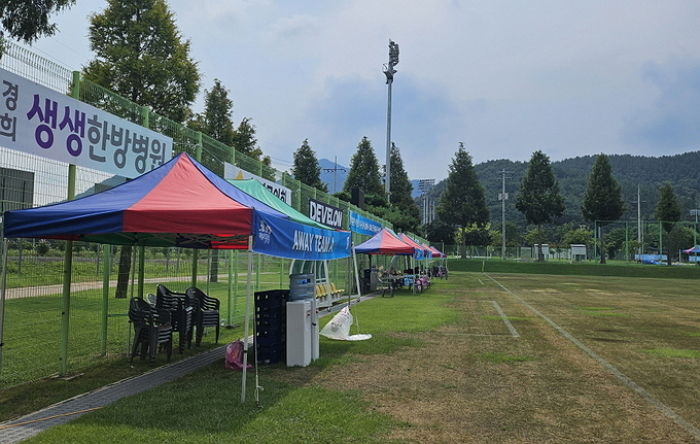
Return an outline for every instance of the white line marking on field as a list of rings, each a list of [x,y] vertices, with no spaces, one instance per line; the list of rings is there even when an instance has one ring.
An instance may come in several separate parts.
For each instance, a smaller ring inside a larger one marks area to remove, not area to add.
[[[676,413],[669,407],[664,404],[602,357],[589,348],[553,321],[510,290],[488,274],[485,275],[498,285],[505,291],[541,318],[557,331],[609,371],[616,377],[626,386],[636,392],[641,396],[649,403],[676,423],[700,441],[700,430],[695,426]]]
[[[501,308],[499,304],[495,301],[491,301],[491,302],[498,313],[502,319],[504,323],[508,329],[511,335],[516,338],[520,337],[519,333],[516,330]]]
[[[479,283],[483,286],[485,285],[483,281],[480,279],[478,279]]]

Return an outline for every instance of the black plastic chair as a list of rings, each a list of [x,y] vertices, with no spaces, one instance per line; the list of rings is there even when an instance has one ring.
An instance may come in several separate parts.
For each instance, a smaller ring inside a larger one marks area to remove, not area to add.
[[[156,294],[156,308],[166,310],[170,312],[172,325],[173,329],[178,332],[178,351],[182,354],[186,344],[188,349],[191,347],[194,323],[193,322],[195,309],[194,305],[185,293],[173,292],[163,285],[158,284]]]
[[[196,300],[194,316],[194,323],[196,327],[196,345],[200,346],[205,327],[215,327],[216,331],[216,337],[215,342],[218,343],[220,331],[220,303],[219,299],[211,297],[196,287],[192,287],[187,289],[186,293],[191,302]]]
[[[170,361],[172,353],[172,327],[170,323],[170,314],[166,311],[157,309],[143,300],[138,298],[131,298],[129,306],[129,319],[134,327],[134,339],[129,362],[133,364],[133,360],[138,352],[142,361],[148,355],[150,360],[154,360],[158,349],[165,348],[168,362]]]

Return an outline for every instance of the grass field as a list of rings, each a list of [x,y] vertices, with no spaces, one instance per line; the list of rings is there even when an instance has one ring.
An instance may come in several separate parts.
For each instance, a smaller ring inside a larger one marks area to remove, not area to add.
[[[262,367],[262,406],[238,404],[240,374],[223,370],[221,362],[178,381],[128,399],[37,436],[32,442],[122,442],[126,441],[217,442],[694,442],[700,417],[697,401],[700,388],[700,303],[693,280],[508,274],[454,273],[422,295],[403,294],[393,298],[371,300],[355,307],[361,332],[375,334],[371,341],[355,343],[321,341],[321,360],[307,368]],[[612,374],[611,367],[627,377],[627,384]],[[661,404],[683,419],[671,420]],[[630,387],[630,381],[647,394],[646,398]]]
[[[610,261],[606,264],[600,264],[592,262],[569,263],[558,261],[532,262],[525,262],[509,260],[503,261],[497,258],[487,260],[471,259],[449,259],[448,264],[450,271],[501,273],[545,274],[558,275],[587,276],[611,276],[682,279],[700,279],[700,266],[687,264],[668,267],[664,265],[650,265]]]

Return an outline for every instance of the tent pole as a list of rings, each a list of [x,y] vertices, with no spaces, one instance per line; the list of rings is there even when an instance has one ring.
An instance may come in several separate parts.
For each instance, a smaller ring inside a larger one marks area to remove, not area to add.
[[[138,281],[138,296],[140,299],[144,299],[144,286],[145,264],[145,248],[143,245],[139,247],[139,258]]]
[[[234,251],[229,249],[228,254],[228,271],[227,294],[227,301],[228,299],[227,308],[227,324],[226,326],[230,328],[232,324],[233,284],[233,276],[234,270],[233,263]]]
[[[2,268],[0,276],[0,373],[2,373],[4,343],[4,329],[5,311],[6,289],[8,245],[9,241],[5,238],[2,242]]]
[[[101,337],[101,355],[104,356],[107,354],[108,314],[109,289],[110,291],[109,281],[111,269],[111,245],[104,244],[103,247],[103,278],[102,301]]]
[[[361,298],[360,280],[356,254],[354,244],[350,247],[352,248],[352,252],[354,268],[355,279],[357,288],[357,299]],[[348,307],[350,307],[350,305],[351,297],[349,293],[348,298]]]
[[[417,260],[413,256],[410,261],[411,265],[411,274],[413,275],[413,279],[412,292],[414,295],[416,292],[416,286],[417,276],[415,272],[415,269]]]
[[[260,270],[262,265],[261,264],[262,255],[257,255],[256,260],[255,281],[255,291],[260,291]]]
[[[241,403],[244,403],[246,398],[246,382],[248,359],[248,345],[249,323],[249,315],[252,296],[252,280],[253,264],[252,241],[252,236],[249,236],[247,266],[246,300],[244,318],[244,347],[241,392]]]
[[[233,280],[234,278],[233,289],[233,303],[232,316],[235,316],[238,296],[238,280],[239,258],[239,252],[237,249],[234,254],[235,256],[234,273]]]

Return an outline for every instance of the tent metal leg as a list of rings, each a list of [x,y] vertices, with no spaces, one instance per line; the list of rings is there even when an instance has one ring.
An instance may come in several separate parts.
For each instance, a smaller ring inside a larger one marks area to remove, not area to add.
[[[253,259],[252,246],[252,236],[249,240],[247,277],[246,292],[246,298],[244,318],[244,346],[241,391],[241,403],[244,403],[246,398],[246,383],[248,359],[248,339],[250,323],[250,307],[252,300]]]
[[[9,242],[7,239],[3,239],[2,246],[2,268],[0,276],[0,375],[2,372],[3,361],[4,339],[5,307],[6,303],[6,291],[7,269],[7,264],[8,246]]]
[[[227,327],[232,327],[232,315],[233,293],[234,266],[233,268],[234,251],[229,249],[228,254],[228,270],[227,293],[227,301],[228,299],[227,308]]]
[[[357,298],[359,299],[361,296],[360,280],[359,275],[359,271],[357,263],[357,259],[354,247],[354,245],[353,244],[352,249],[353,262],[354,266],[355,282],[357,286]],[[348,306],[350,306],[350,296],[348,299]]]

